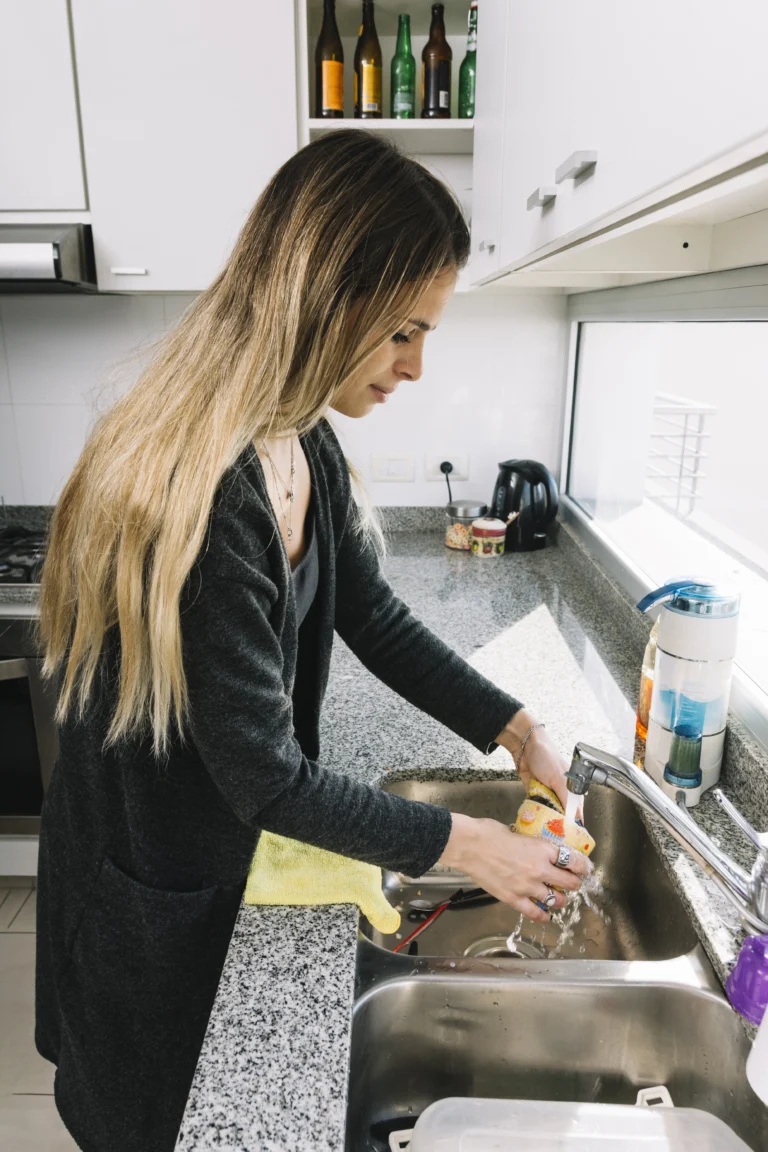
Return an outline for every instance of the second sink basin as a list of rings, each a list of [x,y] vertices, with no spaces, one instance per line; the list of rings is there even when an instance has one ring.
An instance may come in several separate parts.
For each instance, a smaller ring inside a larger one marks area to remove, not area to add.
[[[649,837],[640,815],[631,801],[608,788],[594,789],[586,799],[585,823],[598,844],[592,858],[605,889],[598,905],[604,916],[582,904],[579,918],[572,926],[572,933],[560,942],[561,928],[555,921],[543,927],[524,919],[515,953],[508,949],[506,940],[521,923],[521,915],[502,903],[446,910],[418,939],[418,956],[475,957],[504,961],[520,958],[550,958],[558,944],[557,958],[583,960],[665,960],[691,952],[698,942],[687,913]],[[518,780],[503,777],[492,779],[437,781],[395,780],[384,784],[385,789],[412,799],[432,803],[475,817],[490,817],[511,825],[526,793]],[[373,943],[390,951],[418,924],[407,919],[411,900],[426,900],[436,905],[463,884],[460,876],[435,873],[416,879],[388,872],[385,877],[385,891],[390,902],[403,911],[399,936],[381,934],[363,919],[361,929]]]
[[[411,1128],[427,1104],[450,1095],[633,1104],[640,1088],[666,1084],[676,1106],[701,1108],[721,1118],[756,1151],[768,1148],[768,1114],[745,1080],[744,1065],[750,1046],[740,1021],[714,987],[630,980],[631,972],[622,973],[623,979],[571,983],[526,972],[524,960],[513,977],[486,979],[473,976],[427,975],[398,978],[373,988],[356,1003],[353,1020],[346,1152],[387,1152],[390,1132]]]

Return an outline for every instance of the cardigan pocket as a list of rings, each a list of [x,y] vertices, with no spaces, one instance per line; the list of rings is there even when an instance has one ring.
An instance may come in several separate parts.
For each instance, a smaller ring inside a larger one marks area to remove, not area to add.
[[[165,1147],[180,1123],[240,902],[240,893],[219,886],[184,892],[151,888],[133,879],[106,856],[75,936],[70,963],[59,980],[64,1039],[58,1074],[75,1086],[94,1146],[146,1150]],[[127,1137],[124,1144],[114,1136],[118,1132]]]

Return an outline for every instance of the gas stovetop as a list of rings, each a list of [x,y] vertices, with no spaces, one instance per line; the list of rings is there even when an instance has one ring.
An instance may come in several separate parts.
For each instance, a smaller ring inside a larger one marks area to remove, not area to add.
[[[0,528],[0,585],[38,585],[45,553],[46,533],[39,529],[31,529],[11,524]]]

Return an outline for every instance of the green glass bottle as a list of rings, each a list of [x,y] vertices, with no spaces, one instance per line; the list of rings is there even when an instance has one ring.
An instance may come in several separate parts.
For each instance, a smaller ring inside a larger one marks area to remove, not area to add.
[[[467,52],[461,65],[459,75],[459,103],[458,114],[459,118],[473,118],[475,114],[476,68],[476,59],[478,4],[476,0],[472,0],[469,13],[469,26],[467,48]]]
[[[399,18],[396,50],[391,62],[391,95],[390,116],[396,119],[415,119],[415,88],[416,64],[411,48],[410,16],[406,14],[400,14]]]

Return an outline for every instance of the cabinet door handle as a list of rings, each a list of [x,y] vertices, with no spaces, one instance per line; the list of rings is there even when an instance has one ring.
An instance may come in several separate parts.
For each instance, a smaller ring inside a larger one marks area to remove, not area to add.
[[[527,203],[527,208],[529,211],[534,208],[546,206],[555,200],[558,194],[558,188],[551,186],[541,186],[534,191],[528,198]]]
[[[110,273],[119,276],[129,275],[134,276],[140,276],[147,275],[149,271],[145,268],[137,267],[110,267]]]
[[[478,244],[478,251],[483,252],[493,253],[496,247],[495,242],[491,242],[483,240]]]
[[[557,185],[570,178],[575,179],[596,166],[597,160],[597,151],[575,151],[557,168],[555,178]]]

